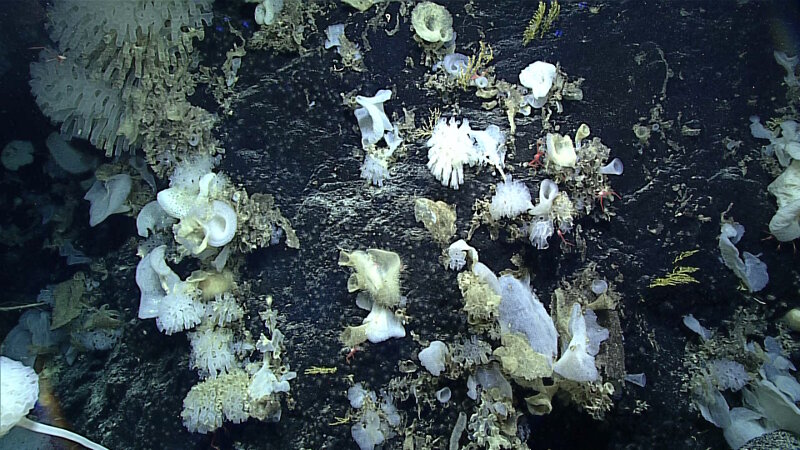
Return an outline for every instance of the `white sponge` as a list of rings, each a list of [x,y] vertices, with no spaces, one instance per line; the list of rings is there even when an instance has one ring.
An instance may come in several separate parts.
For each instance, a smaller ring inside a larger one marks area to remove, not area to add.
[[[439,376],[445,369],[445,365],[448,353],[448,349],[445,343],[437,340],[430,343],[428,347],[419,352],[418,356],[422,365],[434,376]]]
[[[511,175],[507,175],[504,181],[497,185],[496,192],[491,201],[490,208],[490,213],[493,219],[497,220],[504,217],[513,218],[533,208],[530,191],[524,183],[519,181],[512,181]]]
[[[90,226],[93,227],[102,222],[109,216],[113,214],[123,213],[130,210],[130,206],[125,204],[131,191],[132,183],[131,177],[127,174],[118,174],[110,177],[105,181],[96,180],[90,190],[85,194],[84,199],[90,201]]]
[[[569,325],[571,336],[569,344],[558,361],[553,365],[553,371],[570,380],[581,382],[595,381],[599,376],[594,357],[599,351],[599,344],[608,338],[609,334],[608,330],[601,327],[597,324],[595,315],[592,310],[587,310],[585,315],[581,313],[581,306],[576,302],[572,308]]]
[[[192,349],[191,355],[193,368],[197,368],[200,375],[204,377],[215,378],[219,375],[229,372],[234,366],[235,361],[235,357],[233,353],[233,335],[230,329],[223,328],[213,329],[215,330],[208,329],[189,333],[189,338]]]
[[[26,366],[19,362],[0,355],[0,436],[4,435],[13,427],[33,408],[38,398],[39,391],[38,382],[38,376],[32,368]]]

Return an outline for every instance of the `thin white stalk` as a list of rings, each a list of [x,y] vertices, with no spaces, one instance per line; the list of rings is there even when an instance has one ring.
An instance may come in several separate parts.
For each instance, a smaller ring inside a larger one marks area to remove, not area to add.
[[[52,426],[39,423],[31,420],[26,417],[22,417],[16,425],[30,430],[36,432],[58,437],[72,441],[81,445],[91,450],[108,450],[107,448],[101,445],[97,444],[82,436],[67,430]]]

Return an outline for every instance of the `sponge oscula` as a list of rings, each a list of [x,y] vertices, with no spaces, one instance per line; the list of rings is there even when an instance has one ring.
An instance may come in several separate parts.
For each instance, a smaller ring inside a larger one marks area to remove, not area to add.
[[[92,450],[107,450],[106,448],[70,431],[32,421],[24,416],[35,406],[39,394],[38,377],[35,371],[19,362],[0,355],[0,437],[4,436],[13,426],[20,426],[32,431],[63,438],[72,441]]]
[[[219,194],[220,186],[226,182],[214,173],[208,173],[200,177],[196,184],[175,183],[173,187],[160,191],[157,195],[157,201],[166,214],[173,218],[181,220],[179,224],[173,228],[176,240],[194,255],[202,253],[208,246],[215,247],[222,247],[231,242],[236,232],[238,220],[236,212],[228,202],[214,199]]]
[[[232,207],[225,202],[214,200],[211,205],[209,218],[203,222],[203,228],[208,245],[215,247],[221,247],[231,242],[236,232],[237,226],[237,218],[236,213]]]

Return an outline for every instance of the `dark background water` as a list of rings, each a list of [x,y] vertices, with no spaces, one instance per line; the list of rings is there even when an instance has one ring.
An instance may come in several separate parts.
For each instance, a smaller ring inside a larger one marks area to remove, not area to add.
[[[790,246],[763,239],[775,206],[765,187],[772,179],[759,156],[762,143],[750,137],[748,116],[773,117],[786,102],[783,69],[773,61],[773,49],[797,53],[797,10],[794,2],[664,2],[650,1],[565,3],[553,34],[522,47],[522,32],[537,2],[442,2],[454,16],[458,50],[471,55],[480,39],[493,45],[497,77],[515,83],[520,70],[537,59],[557,63],[573,78],[583,78],[584,101],[565,103],[565,111],[551,120],[570,132],[584,121],[625,164],[625,174],[611,182],[623,200],[613,202],[611,222],[592,215],[578,221],[587,242],[586,259],[555,246],[539,252],[525,244],[491,240],[483,227],[471,242],[492,270],[512,268],[509,257],[520,252],[540,298],[547,301],[559,282],[594,261],[600,274],[613,282],[624,299],[621,309],[627,372],[647,374],[647,387],[624,386],[605,421],[597,422],[571,405],[557,403],[549,416],[523,418],[531,429],[530,448],[726,448],[720,432],[689,408],[689,397],[680,388],[685,343],[693,337],[680,322],[690,312],[710,326],[720,326],[742,306],[750,307],[770,325],[798,301],[798,258]],[[189,368],[186,335],[164,336],[152,322],[136,320],[139,294],[135,284],[135,227],[131,218],[116,215],[93,229],[87,227],[88,202],[76,203],[75,245],[113,270],[101,285],[112,308],[121,310],[125,324],[120,342],[111,352],[86,354],[62,370],[56,391],[65,417],[76,430],[116,448],[226,448],[237,440],[242,448],[354,448],[348,427],[326,425],[348,411],[346,374],[376,390],[398,374],[397,361],[412,358],[420,346],[407,337],[369,346],[347,365],[337,335],[363,315],[346,289],[347,272],[336,266],[339,249],[378,247],[398,252],[404,263],[403,290],[409,298],[407,330],[427,339],[451,340],[467,330],[455,275],[437,262],[440,250],[413,217],[413,198],[423,196],[457,205],[459,234],[464,235],[475,199],[487,196],[496,177],[470,170],[458,192],[441,186],[425,169],[427,149],[417,142],[392,167],[392,177],[382,189],[367,187],[359,177],[359,137],[352,111],[342,105],[341,93],[371,94],[387,87],[397,93],[385,106],[390,114],[414,108],[419,122],[433,106],[452,111],[442,98],[419,87],[427,67],[406,65],[406,56],[419,63],[419,49],[412,39],[407,16],[393,37],[383,32],[396,24],[400,4],[392,3],[386,11],[392,18],[367,33],[372,50],[365,52],[366,73],[332,73],[339,56],[320,50],[328,24],[347,23],[347,35],[357,43],[375,9],[362,13],[331,3],[305,44],[311,51],[303,57],[251,50],[244,59],[237,88],[249,91],[233,103],[234,114],[221,120],[217,132],[227,152],[220,168],[252,192],[271,193],[297,231],[302,248],[271,247],[248,256],[242,275],[257,294],[273,294],[293,371],[315,366],[336,366],[338,374],[325,377],[299,376],[292,384],[293,406],[285,407],[280,423],[227,424],[212,437],[189,434],[180,422],[181,400],[198,378]],[[55,250],[41,249],[50,231],[33,212],[40,192],[53,202],[83,196],[73,181],[53,192],[52,180],[41,172],[47,153],[43,140],[55,127],[39,113],[27,87],[28,65],[37,55],[27,47],[48,44],[42,25],[46,13],[39,2],[9,2],[2,4],[2,39],[6,65],[0,99],[0,141],[30,139],[37,148],[36,163],[13,175],[3,172],[3,228],[12,223],[34,234],[23,246],[2,246],[2,299],[9,303],[31,302],[44,285],[66,280],[76,268],[66,266]],[[766,289],[753,297],[737,289],[738,280],[718,259],[719,216],[732,204],[730,215],[748,229],[738,248],[762,255],[772,278]],[[465,397],[464,380],[440,383],[454,390],[449,407],[423,411],[424,431],[447,439],[459,411],[471,411],[474,404]],[[652,279],[669,271],[677,253],[700,248],[693,260],[701,284],[649,290]],[[452,99],[476,129],[492,124],[508,129],[503,111],[484,112],[474,94],[458,92]],[[538,120],[518,118],[513,165],[530,160],[542,129]],[[205,65],[218,66],[234,41],[231,35],[211,26],[199,48]],[[229,16],[248,37],[251,5],[217,1],[214,26]],[[650,124],[651,108],[662,105],[661,119],[674,124],[641,145],[631,131],[635,123]],[[255,296],[246,303],[252,315],[247,323],[257,332],[259,301]],[[0,337],[15,324],[19,313],[1,313]],[[194,102],[214,111],[214,101],[201,87]],[[540,178],[519,167],[514,176],[534,187]],[[683,124],[702,130],[698,136],[683,136],[680,131]],[[416,413],[412,402],[398,404],[411,421]],[[743,141],[736,151],[726,151],[725,138]],[[650,405],[642,414],[633,414],[637,399]],[[394,438],[384,448],[400,448],[401,438]],[[668,67],[672,74],[661,93]]]

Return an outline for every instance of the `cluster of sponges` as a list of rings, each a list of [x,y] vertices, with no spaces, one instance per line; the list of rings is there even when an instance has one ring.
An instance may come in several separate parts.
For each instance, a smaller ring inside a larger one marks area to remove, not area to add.
[[[572,227],[571,203],[565,192],[560,192],[557,184],[550,179],[546,179],[540,182],[538,203],[534,206],[531,200],[531,195],[526,185],[520,181],[514,181],[509,174],[505,180],[497,185],[496,191],[491,200],[489,211],[492,219],[496,221],[505,218],[515,218],[523,214],[527,214],[534,217],[528,225],[529,238],[532,245],[539,249],[546,249],[549,245],[548,240],[554,231],[554,221],[564,233]]]
[[[31,86],[38,105],[51,120],[62,123],[61,132],[66,136],[86,139],[109,155],[129,149],[137,138],[139,122],[135,117],[133,103],[145,97],[139,90],[145,85],[141,80],[146,77],[149,83],[156,79],[183,73],[190,62],[189,54],[192,50],[192,37],[202,38],[203,23],[211,23],[211,0],[172,0],[164,1],[136,0],[128,1],[102,0],[91,2],[76,0],[57,0],[48,13],[48,30],[53,41],[57,43],[58,62],[54,62],[53,51],[43,50],[40,60],[31,64]],[[169,90],[180,91],[179,83],[172,83]]]
[[[750,127],[753,137],[770,140],[770,144],[765,147],[765,153],[769,155],[775,155],[780,165],[785,168],[783,173],[779,176],[768,186],[768,190],[776,199],[778,209],[770,221],[769,226],[770,232],[778,241],[787,242],[800,238],[800,132],[797,121],[791,120],[785,120],[779,124],[780,131],[767,129],[759,121],[758,117],[752,117]],[[798,64],[795,57],[794,65]]]
[[[238,423],[252,417],[262,420],[279,420],[281,412],[280,393],[288,393],[290,380],[295,376],[281,360],[283,336],[277,328],[275,314],[271,309],[271,300],[267,301],[268,310],[262,313],[270,338],[263,336],[255,345],[243,329],[244,310],[236,300],[243,293],[226,264],[229,257],[237,252],[277,242],[281,235],[279,227],[285,230],[289,246],[297,245],[296,236],[268,196],[249,197],[245,190],[235,190],[226,176],[212,172],[215,159],[201,156],[182,161],[171,175],[169,188],[158,192],[157,199],[144,207],[137,218],[137,226],[140,236],[149,238],[140,248],[142,259],[137,266],[136,281],[141,291],[139,319],[155,318],[158,329],[167,334],[187,331],[191,348],[190,367],[196,370],[203,380],[192,388],[184,400],[183,421],[189,431],[205,433],[212,431],[227,421]],[[178,261],[187,256],[195,257],[202,266],[183,279],[166,262],[171,257]],[[249,361],[255,349],[264,355],[260,362]],[[233,242],[243,228],[248,237]],[[159,244],[173,240],[178,245]]]
[[[199,293],[196,283],[181,280],[179,276],[165,263],[165,256],[166,246],[162,245],[153,249],[143,257],[137,266],[136,275],[136,282],[141,292],[138,316],[141,319],[155,318],[158,329],[167,334],[171,334],[192,328],[201,322],[205,311],[204,305],[198,301]]]
[[[144,205],[137,218],[137,229],[140,236],[147,237],[153,232],[171,229],[182,253],[190,254],[201,259],[216,255],[215,266],[224,267],[225,259],[235,250],[246,252],[276,244],[285,236],[286,244],[292,248],[299,248],[299,241],[290,223],[275,205],[274,198],[266,194],[249,195],[244,189],[235,189],[225,175],[212,172],[214,159],[205,157],[197,157],[186,160],[177,165],[170,179],[170,187],[158,193],[157,200]]]
[[[372,185],[382,186],[384,181],[390,178],[388,167],[389,162],[397,149],[403,141],[400,135],[398,126],[392,124],[384,109],[384,103],[390,99],[392,94],[391,90],[379,90],[373,97],[356,96],[355,101],[359,106],[354,112],[361,134],[361,144],[366,153],[364,161],[361,167],[361,178],[368,180]],[[382,139],[387,146],[377,146]]]
[[[209,247],[221,248],[232,241],[237,229],[237,215],[230,203],[219,199],[225,191],[227,179],[210,172],[189,180],[173,176],[170,188],[160,191],[157,196],[158,205],[171,217],[179,221],[174,228],[175,240],[193,255],[199,255]]]
[[[230,273],[226,271],[216,272],[195,271],[184,281],[165,262],[166,245],[162,245],[149,251],[137,266],[136,280],[141,292],[139,315],[141,319],[155,318],[158,329],[168,334],[195,329],[187,334],[191,345],[190,365],[205,380],[191,388],[185,399],[182,416],[187,430],[206,433],[220,427],[225,420],[238,423],[253,417],[263,420],[279,420],[281,411],[279,393],[289,392],[289,382],[295,375],[281,361],[283,346],[283,336],[276,326],[275,313],[270,309],[261,313],[271,338],[262,337],[255,346],[246,337],[238,337],[234,324],[242,319],[244,311],[236,300],[237,288]],[[246,357],[256,349],[263,353],[263,362],[250,364]]]
[[[380,402],[375,392],[364,388],[361,383],[357,383],[348,389],[347,396],[351,406],[355,411],[355,422],[351,427],[351,434],[360,450],[371,450],[396,435],[394,430],[401,424],[401,417],[394,403],[392,396],[388,394],[383,394]]]
[[[426,144],[429,149],[427,166],[436,179],[446,186],[456,189],[464,182],[464,165],[475,166],[481,166],[490,165],[502,174],[505,160],[505,136],[496,125],[491,125],[484,130],[474,130],[470,127],[468,119],[463,119],[460,123],[455,117],[448,119],[440,119],[434,128],[431,135]]]
[[[494,353],[504,364],[504,369],[513,376],[531,381],[536,378],[549,377],[554,372],[566,379],[581,382],[595,381],[599,377],[594,357],[598,352],[600,343],[609,337],[608,331],[598,325],[594,312],[588,308],[584,311],[579,303],[572,304],[559,348],[559,335],[554,320],[534,293],[527,280],[520,280],[509,274],[498,277],[485,265],[477,261],[476,251],[469,269],[459,274],[458,280],[465,302],[464,308],[468,315],[470,325],[480,330],[498,330],[504,344]]]
[[[202,258],[214,254],[232,241],[237,232],[238,216],[228,198],[232,190],[226,177],[211,172],[211,160],[204,158],[199,159],[185,162],[177,167],[171,178],[170,187],[157,193],[157,200],[146,205],[140,212],[137,218],[137,228],[141,236],[147,237],[151,231],[167,228],[177,221],[172,229],[175,238],[184,252]]]
[[[603,166],[603,161],[608,155],[608,149],[597,139],[587,142],[590,131],[587,125],[582,124],[576,132],[574,145],[571,136],[549,133],[546,137],[546,151],[543,164],[545,168],[554,179],[545,179],[540,182],[538,203],[533,205],[530,192],[524,182],[512,180],[509,174],[498,184],[489,206],[489,212],[493,222],[505,218],[513,219],[524,214],[532,218],[526,225],[529,241],[538,249],[546,249],[549,245],[548,240],[557,228],[562,234],[571,230],[575,218],[581,213],[588,213],[593,209],[592,205],[599,197],[601,202],[605,199],[610,201],[614,194],[607,185],[608,175],[621,175],[623,171],[623,164],[617,157]],[[565,185],[573,195],[577,196],[576,204],[567,193],[559,189],[559,184]]]
[[[748,447],[746,443],[775,430],[785,430],[796,434],[800,433],[800,411],[796,404],[800,399],[800,385],[796,378],[796,367],[789,359],[778,337],[765,336],[762,347],[760,342],[749,341],[738,332],[731,329],[727,333],[713,332],[704,328],[690,315],[683,321],[702,337],[702,344],[689,344],[685,361],[690,371],[688,383],[693,403],[704,419],[722,429],[729,447],[735,449]]]
[[[200,375],[205,379],[191,388],[184,399],[182,415],[184,425],[192,432],[207,433],[219,428],[226,421],[241,423],[251,417],[261,420],[278,421],[281,416],[280,394],[287,394],[290,390],[289,381],[297,376],[280,360],[283,349],[283,336],[275,323],[275,312],[269,308],[272,302],[268,300],[268,309],[260,314],[272,338],[262,335],[254,348],[263,353],[263,361],[251,363],[240,361],[234,355],[234,348],[238,349],[236,353],[248,353],[254,349],[246,342],[236,342],[230,329],[209,326],[190,334],[193,366],[200,369]]]

